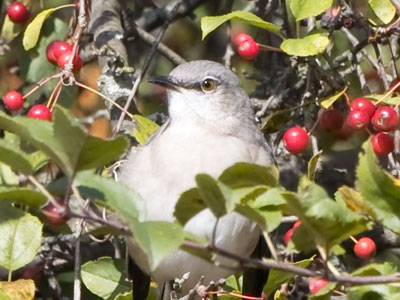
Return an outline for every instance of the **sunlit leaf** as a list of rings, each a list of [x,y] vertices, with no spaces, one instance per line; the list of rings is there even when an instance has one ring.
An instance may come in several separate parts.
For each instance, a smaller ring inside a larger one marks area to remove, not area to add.
[[[114,299],[118,295],[122,293],[129,292],[132,288],[132,284],[126,280],[125,267],[124,261],[120,259],[113,259],[110,257],[102,257],[95,261],[90,261],[82,265],[81,272],[82,280],[86,287],[94,294],[104,299]]]
[[[12,206],[8,203],[0,202],[0,236],[2,237],[0,243],[0,253],[3,253],[0,257],[0,265],[8,270],[13,271],[27,264],[33,260],[37,253],[41,245],[42,231],[42,225],[39,219],[23,211]]]
[[[282,42],[280,47],[282,51],[289,55],[298,56],[303,57],[312,56],[323,53],[328,46],[330,41],[326,35],[317,33],[319,34],[314,34],[307,36],[303,38],[295,39],[288,39]]]
[[[151,221],[149,222],[138,223],[130,228],[132,230],[134,239],[147,256],[149,265],[151,270],[154,270],[164,258],[176,251],[183,243],[185,234],[182,227],[177,224],[173,223],[158,221]]]
[[[47,9],[39,13],[28,25],[25,30],[23,38],[23,46],[25,50],[29,50],[33,48],[37,44],[42,26],[45,20],[54,12],[59,9],[67,7],[74,7],[73,3],[68,5],[65,5],[53,8]]]
[[[281,27],[272,23],[264,21],[259,17],[250,12],[246,11],[234,11],[225,15],[217,16],[211,16],[201,17],[202,40],[210,33],[216,29],[224,23],[230,20],[235,20],[247,22],[248,24],[265,29],[282,37],[280,33]]]
[[[347,88],[347,86],[345,89],[327,98],[322,99],[320,103],[323,108],[328,109],[346,92]]]
[[[313,17],[319,15],[332,6],[333,0],[291,0],[290,3],[290,7],[293,14],[296,18],[297,21],[310,17]]]
[[[371,8],[377,17],[385,24],[387,24],[391,22],[395,16],[396,12],[396,8],[395,7],[390,0],[369,0],[368,3]]]
[[[363,199],[375,214],[377,220],[395,232],[400,233],[400,186],[392,175],[387,172],[379,165],[371,145],[370,140],[367,140],[364,145],[365,154],[360,154],[359,164],[357,168],[357,179],[356,184],[357,188],[361,193]]]
[[[144,117],[140,115],[135,115],[133,116],[136,122],[135,125],[136,125],[133,131],[133,135],[140,145],[145,145],[148,139],[151,135],[155,133],[160,126],[156,123],[147,118]]]

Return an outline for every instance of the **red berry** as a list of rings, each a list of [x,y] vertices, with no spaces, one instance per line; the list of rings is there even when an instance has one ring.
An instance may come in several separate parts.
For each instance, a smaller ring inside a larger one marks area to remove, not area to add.
[[[295,229],[301,225],[301,221],[296,221],[293,225],[293,227],[291,228]]]
[[[58,40],[54,40],[49,44],[48,45],[46,49],[46,56],[49,62],[53,63],[57,63],[57,59],[54,52],[56,47],[57,47],[59,43],[63,43],[62,42]]]
[[[241,44],[246,41],[251,40],[253,40],[253,38],[247,34],[245,33],[241,33],[237,35],[234,40],[235,44],[239,46]]]
[[[393,137],[386,133],[377,133],[371,140],[372,146],[374,151],[376,155],[386,155],[393,151],[394,149],[394,142]]]
[[[50,202],[44,209],[44,213],[46,217],[53,225],[58,226],[65,224],[69,219],[69,218],[68,211],[69,213],[68,207],[66,207],[61,204],[58,205],[60,206],[55,206],[54,204]]]
[[[7,12],[10,19],[13,23],[22,24],[20,23],[25,23],[28,19],[30,14],[28,9],[27,9],[25,5],[19,2],[13,2],[9,7]]]
[[[58,65],[61,69],[64,69],[66,64],[68,64],[70,60],[72,55],[72,51],[70,52],[64,53],[64,54],[59,57],[58,57],[57,61]],[[73,67],[72,71],[76,72],[80,70],[82,66],[83,62],[79,54],[76,54],[76,55],[73,60]]]
[[[362,97],[354,100],[351,104],[351,109],[355,111],[365,111],[371,119],[374,114],[376,108],[374,104],[366,98]]]
[[[69,43],[65,42],[59,42],[54,45],[54,56],[56,60],[62,55],[68,52],[72,52],[73,48]]]
[[[368,112],[362,111],[352,110],[347,117],[346,122],[349,127],[355,130],[361,130],[365,128],[369,125],[370,122],[370,118],[367,113]]]
[[[247,40],[238,45],[238,52],[240,56],[247,60],[250,60],[257,56],[259,52],[259,48],[257,43],[252,39],[251,40]]]
[[[375,242],[371,239],[367,237],[363,237],[358,240],[353,249],[357,257],[365,259],[368,259],[374,256],[376,251],[376,247]]]
[[[325,131],[329,132],[334,131],[338,131],[342,128],[343,122],[343,117],[341,113],[334,109],[328,109],[330,110],[325,110],[322,114],[320,120],[320,125]]]
[[[292,236],[294,232],[294,228],[291,228],[285,233],[284,238],[284,243],[287,245],[292,237]]]
[[[345,140],[351,136],[354,132],[354,130],[348,126],[347,122],[343,122],[343,125],[339,132],[335,132],[335,137],[338,137],[336,138],[341,139]]]
[[[309,283],[309,290],[311,294],[315,294],[323,288],[328,284],[328,281],[324,280],[325,279],[316,278],[312,278]]]
[[[301,225],[301,221],[297,221],[293,224],[292,228],[291,228],[285,233],[284,237],[284,241],[286,245],[287,245],[289,241],[292,237],[295,229]]]
[[[22,95],[19,92],[15,91],[10,91],[5,95],[3,100],[6,107],[9,111],[17,111],[22,108],[24,100]]]
[[[382,106],[377,109],[372,118],[372,123],[374,127],[377,131],[390,131],[396,128],[397,124],[398,126],[399,118],[397,113],[392,107],[388,106]]]
[[[293,127],[286,131],[283,137],[284,143],[285,143],[285,147],[290,153],[295,155],[300,153],[306,149],[308,144],[308,141],[309,137],[306,131],[302,128],[298,126],[294,127]]]
[[[52,114],[48,107],[44,105],[40,104],[32,106],[28,112],[28,116],[29,118],[38,119],[50,121],[52,120]]]

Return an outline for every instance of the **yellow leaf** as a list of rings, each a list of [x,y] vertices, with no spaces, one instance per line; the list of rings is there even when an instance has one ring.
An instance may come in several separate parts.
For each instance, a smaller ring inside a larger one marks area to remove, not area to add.
[[[362,194],[357,191],[347,186],[343,186],[338,189],[338,190],[346,204],[347,207],[351,210],[358,213],[363,213],[371,216],[374,217],[375,215],[371,208],[368,205],[363,199]]]
[[[337,93],[332,96],[329,97],[322,100],[321,101],[321,106],[326,109],[329,109],[334,103],[337,100],[346,92],[347,88],[347,86],[345,89],[340,92]]]
[[[44,10],[37,15],[28,25],[24,33],[23,40],[23,46],[26,51],[31,49],[35,47],[39,38],[40,32],[44,22],[53,12],[62,8],[70,7],[74,7],[76,5],[72,4],[68,4],[70,5],[65,5],[57,7]]]
[[[35,284],[33,280],[29,279],[30,280],[21,279],[16,281],[10,282],[0,282],[0,291],[1,291],[13,300],[33,300],[35,295]]]
[[[136,122],[137,127],[133,131],[133,135],[140,145],[145,145],[148,139],[159,127],[159,125],[152,121],[140,115],[135,115],[133,116]]]

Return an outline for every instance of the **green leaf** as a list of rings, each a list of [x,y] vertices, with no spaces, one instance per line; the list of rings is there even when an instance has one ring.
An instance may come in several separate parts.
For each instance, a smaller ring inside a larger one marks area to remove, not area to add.
[[[375,285],[370,285],[351,287],[346,289],[348,293],[347,292],[348,299],[355,300],[363,300],[367,299],[376,300],[385,299],[385,300],[389,299],[389,296],[392,295],[391,287],[387,284],[373,284]]]
[[[24,117],[10,117],[0,111],[0,128],[1,128],[16,134],[47,154],[68,176],[72,176],[78,170],[92,168],[101,166],[110,161],[119,157],[128,147],[128,142],[125,138],[121,137],[114,140],[106,141],[85,134],[83,130],[75,119],[71,117],[68,111],[60,107],[56,107],[54,114],[54,121],[50,122]]]
[[[102,257],[98,259],[99,260],[86,262],[81,269],[81,274],[82,280],[86,287],[94,294],[104,299],[114,299],[118,295],[122,293],[128,292],[133,288],[130,282],[126,280],[126,275],[124,271],[125,268],[124,261],[120,259],[113,259],[110,257]]]
[[[173,223],[158,221],[152,221],[148,222],[138,223],[130,227],[132,231],[134,239],[147,256],[149,265],[151,270],[156,269],[163,259],[177,250],[178,250],[184,241],[185,235],[183,229],[180,225]]]
[[[21,24],[17,24],[11,21],[7,14],[6,14],[4,18],[4,21],[3,26],[1,30],[1,37],[5,44],[9,44],[23,31],[23,27]]]
[[[322,99],[321,102],[321,106],[326,109],[329,109],[342,95],[346,92],[347,88],[347,86],[345,89],[339,92],[338,92],[331,96],[327,98]]]
[[[293,274],[282,271],[281,270],[271,269],[268,278],[268,280],[265,286],[263,292],[267,295],[269,295],[282,284],[292,279],[295,275]],[[314,261],[314,257],[311,257],[311,258],[300,261],[293,263],[294,266],[305,268],[312,262]]]
[[[65,5],[53,8],[47,9],[39,13],[27,26],[24,33],[23,40],[23,46],[25,50],[29,50],[35,47],[39,38],[40,32],[43,24],[46,19],[54,12],[59,9],[67,7],[73,7],[76,5],[70,4],[69,5]]]
[[[306,18],[316,16],[322,13],[333,5],[333,0],[291,0],[290,3],[290,7],[293,14],[296,18],[296,22]]]
[[[208,174],[197,174],[195,179],[199,193],[202,199],[207,206],[213,213],[217,218],[221,217],[227,213],[226,204],[226,200],[218,185],[216,180]]]
[[[313,34],[307,36],[303,38],[295,39],[288,39],[282,42],[280,47],[282,51],[289,55],[298,56],[303,57],[312,56],[323,53],[328,46],[330,41],[326,35],[322,34]]]
[[[132,300],[133,298],[133,294],[132,289],[130,292],[122,293],[115,297],[114,300]]]
[[[0,253],[3,253],[0,257],[0,265],[10,271],[12,271],[22,267],[32,261],[36,255],[41,245],[42,231],[42,225],[39,219],[19,209],[13,207],[8,203],[0,202],[0,234],[1,238],[0,247]]]
[[[240,162],[224,170],[224,172],[220,175],[218,179],[223,183],[229,187],[233,189],[258,185],[264,185],[272,187],[277,185],[279,181],[279,172],[276,167],[272,166],[263,166],[255,164],[250,163]]]
[[[80,186],[80,190],[83,195],[94,197],[100,200],[103,200],[113,208],[127,223],[139,221],[144,220],[145,210],[145,204],[140,195],[121,182],[117,182],[112,179],[97,175],[90,171],[82,171],[77,174],[75,180]]]
[[[0,139],[0,161],[10,166],[14,170],[28,175],[33,173],[33,168],[29,160],[28,154],[27,154],[14,144]]]
[[[254,209],[246,205],[238,205],[235,207],[235,211],[240,214],[244,216],[258,224],[265,230],[266,228],[266,221],[264,217],[258,212]]]
[[[322,153],[322,150],[321,150],[311,157],[311,158],[308,163],[307,176],[309,180],[314,181],[315,177],[317,164]]]
[[[396,12],[396,9],[390,0],[369,0],[368,3],[371,8],[377,17],[385,24],[387,24],[391,22],[395,16]]]
[[[28,155],[28,159],[32,167],[34,172],[38,171],[41,168],[49,162],[49,157],[42,151],[38,150]]]
[[[292,239],[298,250],[310,251],[314,245],[318,245],[329,248],[334,245],[348,238],[348,236],[358,234],[366,229],[361,216],[351,211],[346,207],[329,198],[324,189],[317,185],[303,178],[300,183],[299,192],[296,194],[287,192],[282,194],[287,201],[286,210],[290,213],[298,216],[303,223],[296,229]]]
[[[400,95],[399,97],[397,93],[391,94],[391,95],[387,97],[382,101],[381,102],[385,104],[392,105],[397,105],[397,104],[400,100]],[[385,95],[386,94],[372,94],[370,95],[363,96],[375,102],[376,102],[381,100]]]
[[[369,264],[358,269],[352,272],[351,275],[356,276],[369,276],[388,275],[397,272],[397,270],[396,266],[388,262],[383,262],[385,263],[377,263]]]
[[[198,188],[193,188],[189,190],[182,193],[175,207],[174,216],[178,221],[181,225],[185,225],[190,219],[196,215],[201,211],[207,207],[201,197]]]
[[[398,233],[400,233],[400,182],[390,174],[383,170],[383,168],[379,166],[371,145],[370,140],[366,140],[363,147],[366,153],[360,156],[359,163],[357,169],[357,178],[356,185],[367,205],[372,209],[375,214],[375,218],[385,226]]]
[[[259,17],[247,11],[234,11],[225,15],[217,16],[210,16],[202,17],[201,20],[202,40],[210,33],[216,29],[224,23],[230,20],[235,20],[247,22],[249,24],[261,28],[265,29],[283,38],[280,33],[281,27],[272,23],[264,21]]]
[[[57,69],[55,65],[49,63],[45,54],[47,46],[52,40],[63,40],[69,29],[68,24],[59,18],[50,18],[44,25],[42,29],[43,33],[38,45],[34,50],[26,51],[20,51],[18,59],[18,63],[20,70],[20,74],[27,82],[32,84],[29,89],[35,87],[39,81],[56,73]],[[37,90],[35,95],[39,95],[43,93],[48,97],[49,97],[56,84],[56,80],[52,80]],[[27,101],[32,104],[36,97],[28,97]],[[63,101],[64,96],[61,96],[59,101]],[[63,89],[70,89],[73,87],[65,87]]]
[[[9,166],[2,163],[0,163],[0,185],[9,186],[18,186],[19,184],[19,177],[13,172]]]
[[[86,135],[85,143],[83,145],[79,154],[79,157],[76,169],[81,170],[96,168],[108,164],[109,162],[119,158],[129,147],[129,141],[126,137],[122,136],[116,138],[112,140],[105,140],[95,137],[88,135]]]
[[[43,205],[47,202],[47,197],[43,194],[26,188],[10,187],[0,187],[0,200],[6,200],[15,203],[17,203],[34,207],[39,207]]]
[[[261,208],[255,209],[260,215],[264,217],[266,224],[266,228],[264,229],[268,232],[271,232],[277,228],[281,223],[283,215],[281,209],[277,208],[273,206],[267,206]]]
[[[136,122],[136,126],[133,131],[133,135],[140,145],[145,145],[148,139],[151,135],[155,133],[160,126],[156,123],[140,115],[135,115],[133,116]]]

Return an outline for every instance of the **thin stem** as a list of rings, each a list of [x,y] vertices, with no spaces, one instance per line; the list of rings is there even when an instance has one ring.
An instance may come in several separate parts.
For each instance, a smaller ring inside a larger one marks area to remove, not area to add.
[[[205,246],[192,242],[184,242],[184,246],[194,249],[208,250],[217,254],[237,261],[242,264],[243,267],[253,267],[268,270],[272,268],[306,277],[320,277],[323,275],[319,272],[315,272],[310,270],[295,266],[291,264],[280,261],[279,262],[271,260],[261,260],[249,257],[242,256],[216,247]],[[328,274],[326,280],[333,282],[339,282],[352,285],[381,284],[395,282],[400,282],[400,272],[388,275],[372,276],[356,276],[342,275]]]
[[[277,261],[279,261],[279,258],[278,253],[271,239],[268,232],[267,231],[263,231],[263,235],[266,241],[268,247],[274,260]]]
[[[49,200],[53,205],[59,209],[64,209],[59,203],[44,187],[44,186],[31,175],[28,175],[27,177],[29,181],[39,189],[39,191],[43,193]]]
[[[53,110],[58,101],[60,95],[63,88],[63,86],[61,83],[58,88],[52,104],[50,110],[50,111],[54,111]]]
[[[146,59],[142,68],[139,72],[138,76],[130,93],[118,121],[113,133],[113,137],[118,133],[122,125],[122,123],[125,117],[125,114],[135,96],[139,86],[149,66],[151,61],[155,54],[158,45],[161,41],[168,27],[170,22],[176,15],[181,4],[179,1],[173,8],[169,14],[167,19],[164,23]]]
[[[217,218],[215,222],[211,236],[210,244],[213,248],[216,244],[215,245],[216,238],[216,234],[219,221],[219,218]]]
[[[30,91],[26,93],[23,97],[25,99],[31,95],[38,90],[38,89],[51,80],[56,78],[61,77],[61,73],[58,73],[54,75],[46,78],[42,80],[33,87]]]
[[[281,49],[271,46],[258,43],[256,44],[258,45],[260,50],[265,51],[271,51],[278,52],[282,53],[283,51]]]
[[[108,101],[114,105],[119,109],[126,114],[135,122],[133,115],[126,110],[117,103],[103,94],[88,86],[87,86],[84,84],[77,81],[75,81],[75,84],[80,87],[84,88],[98,95]]]
[[[349,237],[356,245],[358,242],[358,240],[354,237],[351,235]]]

